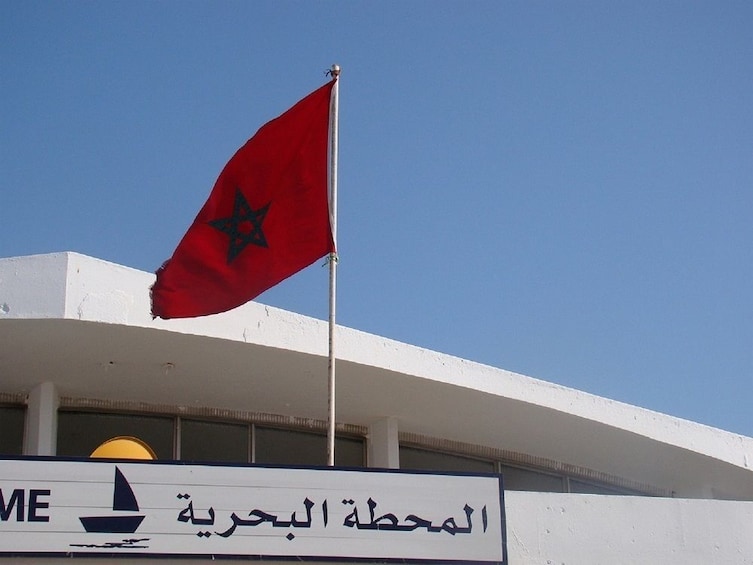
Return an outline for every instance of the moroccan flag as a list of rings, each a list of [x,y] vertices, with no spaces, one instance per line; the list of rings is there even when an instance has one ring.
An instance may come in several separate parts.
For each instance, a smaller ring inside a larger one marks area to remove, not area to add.
[[[330,102],[334,79],[307,96],[281,115],[266,124],[236,152],[221,172],[207,200],[173,254],[156,273],[156,281],[151,289],[152,315],[166,319],[202,316],[226,311],[243,304],[327,254],[335,251],[330,219],[328,192],[328,145]]]

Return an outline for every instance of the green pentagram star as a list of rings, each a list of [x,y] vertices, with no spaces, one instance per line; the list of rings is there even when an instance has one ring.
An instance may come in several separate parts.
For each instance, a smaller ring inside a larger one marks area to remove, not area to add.
[[[266,239],[262,230],[262,223],[267,213],[270,203],[255,211],[251,208],[240,189],[236,188],[235,200],[232,216],[209,221],[209,225],[227,234],[230,238],[227,256],[227,264],[231,263],[250,243],[262,247],[268,247]]]

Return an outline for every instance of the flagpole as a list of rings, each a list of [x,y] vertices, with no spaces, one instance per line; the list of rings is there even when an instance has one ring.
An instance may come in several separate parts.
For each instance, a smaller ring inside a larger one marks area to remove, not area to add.
[[[337,255],[335,251],[329,255],[329,325],[328,392],[328,421],[327,444],[327,466],[335,466],[335,342],[336,286]],[[335,80],[332,91],[330,121],[329,182],[330,216],[333,240],[337,250],[337,190],[339,103],[339,84],[340,66],[332,65],[330,73]]]

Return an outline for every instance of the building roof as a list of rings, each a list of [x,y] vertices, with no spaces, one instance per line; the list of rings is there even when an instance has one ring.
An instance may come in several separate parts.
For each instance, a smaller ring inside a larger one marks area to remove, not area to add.
[[[0,344],[0,394],[24,395],[41,382],[52,381],[62,397],[271,414],[284,418],[327,420],[327,322],[252,302],[224,314],[181,320],[151,319],[148,294],[155,275],[74,253],[67,252],[0,259]],[[336,333],[337,367],[337,422],[366,427],[385,418],[396,418],[402,433],[463,443],[546,461],[551,465],[575,466],[629,479],[679,496],[753,500],[753,439],[485,365],[339,326]]]

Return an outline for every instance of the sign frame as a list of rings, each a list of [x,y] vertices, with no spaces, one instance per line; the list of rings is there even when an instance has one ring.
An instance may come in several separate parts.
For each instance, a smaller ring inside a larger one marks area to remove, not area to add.
[[[80,557],[171,557],[229,559],[423,563],[507,565],[506,523],[502,474],[495,474],[336,467],[315,467],[201,462],[0,456],[0,559],[11,556]]]

